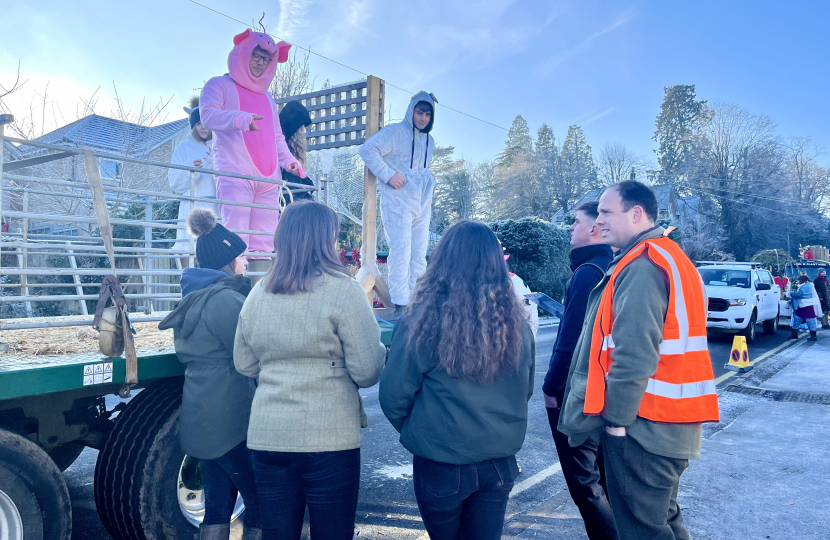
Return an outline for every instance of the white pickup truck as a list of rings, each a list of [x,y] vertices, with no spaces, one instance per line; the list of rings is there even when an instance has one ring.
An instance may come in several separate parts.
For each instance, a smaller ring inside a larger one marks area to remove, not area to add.
[[[779,302],[781,297],[780,287],[774,283],[771,273],[759,265],[751,263],[719,262],[702,261],[697,263],[708,297],[707,328],[740,333],[746,337],[747,344],[755,341],[757,323],[763,323],[763,329],[765,334],[774,334],[778,328],[780,312]]]

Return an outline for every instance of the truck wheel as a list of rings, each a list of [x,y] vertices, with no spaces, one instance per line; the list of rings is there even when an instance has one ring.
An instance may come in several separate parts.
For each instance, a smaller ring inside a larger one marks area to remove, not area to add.
[[[0,430],[0,538],[12,540],[69,540],[71,535],[72,511],[69,493],[61,472],[45,451],[31,441],[14,433]]]
[[[764,334],[769,335],[773,335],[777,332],[779,324],[780,311],[779,310],[774,318],[763,322],[763,326]]]
[[[178,422],[182,393],[183,378],[164,380],[145,389],[135,397],[117,417],[96,463],[94,493],[99,516],[110,535],[117,540],[175,540],[192,538],[197,531],[180,510],[178,495],[179,472],[185,457],[178,444]]]
[[[85,447],[85,445],[77,441],[73,441],[68,443],[63,444],[52,449],[48,453],[49,457],[51,458],[62,472],[69,468],[81,454]]]
[[[756,334],[756,329],[757,315],[755,311],[753,311],[748,324],[746,328],[741,332],[746,338],[746,344],[752,344],[755,342]]]

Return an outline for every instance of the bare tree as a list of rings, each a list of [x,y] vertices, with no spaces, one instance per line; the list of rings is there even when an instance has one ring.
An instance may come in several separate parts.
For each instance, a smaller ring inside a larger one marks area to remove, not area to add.
[[[818,166],[818,158],[824,154],[822,150],[814,145],[809,137],[792,137],[786,145],[787,160],[786,165],[788,182],[790,187],[789,192],[798,199],[812,205],[817,212],[822,214],[830,209],[830,170]]]
[[[269,89],[270,93],[274,99],[281,99],[305,93],[313,90],[314,82],[310,74],[309,64],[310,52],[306,52],[306,54],[298,59],[296,48],[294,52],[287,62],[278,65],[278,69]]]
[[[639,156],[629,149],[624,144],[618,143],[606,143],[601,150],[598,166],[599,174],[603,184],[607,186],[631,179],[633,174],[634,178],[642,181],[646,180],[647,176],[646,171],[649,166],[648,160],[644,156]]]

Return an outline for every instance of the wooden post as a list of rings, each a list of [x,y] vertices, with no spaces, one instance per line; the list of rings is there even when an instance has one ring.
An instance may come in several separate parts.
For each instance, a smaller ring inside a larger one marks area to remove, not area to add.
[[[364,199],[362,213],[362,263],[376,264],[377,256],[376,228],[377,210],[377,198],[378,180],[368,167],[364,166]],[[370,75],[367,79],[367,102],[365,132],[366,140],[376,133],[384,126],[385,88],[385,84],[383,80]],[[374,298],[374,277],[371,284],[363,284],[371,306]]]

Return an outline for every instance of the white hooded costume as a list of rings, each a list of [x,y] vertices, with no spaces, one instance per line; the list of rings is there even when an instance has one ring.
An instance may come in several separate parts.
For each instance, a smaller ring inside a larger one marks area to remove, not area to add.
[[[198,173],[170,168],[168,174],[168,178],[171,187],[176,194],[191,196],[191,187],[193,187],[193,196],[201,198],[216,198],[216,188],[213,175],[202,173]],[[193,166],[193,162],[198,159],[202,161],[202,167],[206,169],[213,169],[213,161],[212,140],[203,142],[195,138],[191,129],[186,140],[178,145],[171,160],[171,164]],[[189,246],[189,235],[187,229],[178,229],[174,250],[186,250]],[[194,205],[191,201],[181,200],[178,213],[178,224],[186,225],[187,216]],[[215,204],[197,202],[194,206],[208,208],[216,213],[217,209]]]
[[[538,310],[535,304],[524,296],[533,292],[530,289],[520,277],[511,272],[510,277],[514,291],[521,304],[525,309],[525,317],[529,324],[535,338],[537,334],[539,326]]]
[[[436,180],[428,169],[435,144],[430,132],[434,124],[437,99],[431,94],[422,91],[412,97],[403,122],[386,126],[362,145],[360,155],[370,170],[378,177],[381,195],[381,214],[389,251],[388,263],[390,297],[393,303],[399,305],[408,305],[417,280],[425,271],[432,198]],[[417,129],[413,122],[413,109],[420,100],[432,104],[432,116],[428,125],[422,130]],[[395,173],[401,173],[405,179],[404,185],[398,190],[387,184]]]

